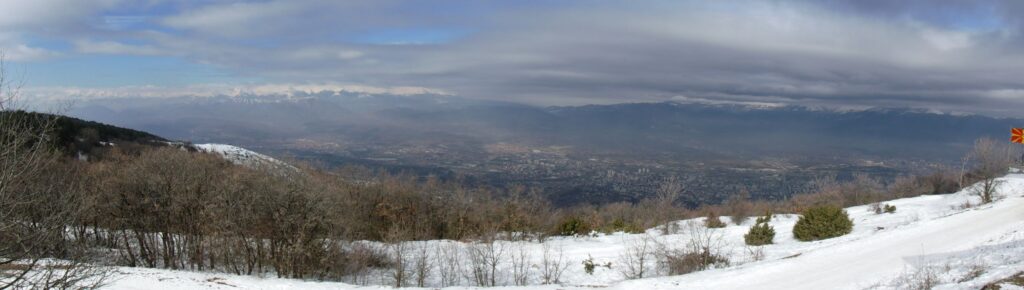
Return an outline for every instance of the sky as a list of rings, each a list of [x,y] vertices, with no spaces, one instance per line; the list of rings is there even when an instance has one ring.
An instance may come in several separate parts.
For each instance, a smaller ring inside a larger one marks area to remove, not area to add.
[[[883,0],[639,1],[490,1],[294,0],[240,1],[0,0],[0,45],[7,73],[24,83],[23,94],[32,97],[163,97],[299,90],[336,90],[414,94],[431,93],[541,105],[571,105],[666,101],[820,106],[841,108],[908,107],[1015,117],[1024,105],[1024,1],[887,1]]]

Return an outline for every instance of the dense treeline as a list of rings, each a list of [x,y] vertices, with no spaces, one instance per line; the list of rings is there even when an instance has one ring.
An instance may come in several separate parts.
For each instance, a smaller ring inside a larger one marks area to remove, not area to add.
[[[121,145],[135,145],[158,146],[167,145],[168,140],[149,133],[76,118],[58,115],[20,110],[0,110],[0,118],[7,124],[20,124],[27,132],[47,132],[47,139],[39,139],[48,147],[73,157],[76,153],[93,154],[95,150],[104,150],[103,146],[98,146],[100,142],[117,143]]]

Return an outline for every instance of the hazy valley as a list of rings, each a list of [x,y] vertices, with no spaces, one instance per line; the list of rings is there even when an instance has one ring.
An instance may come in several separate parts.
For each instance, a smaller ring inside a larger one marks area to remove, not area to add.
[[[745,190],[757,199],[780,200],[807,191],[813,179],[831,177],[847,181],[860,172],[890,182],[897,176],[958,169],[963,154],[977,138],[1004,136],[1003,129],[1024,120],[948,114],[901,108],[840,111],[789,106],[779,107],[693,104],[667,102],[571,107],[541,107],[438,95],[374,95],[328,91],[285,95],[252,95],[158,99],[117,99],[84,101],[75,105],[71,115],[149,131],[174,139],[205,143],[233,144],[281,157],[301,159],[332,167],[353,165],[448,179],[458,178],[469,184],[506,188],[516,184],[540,189],[557,204],[565,206],[582,203],[635,202],[652,196],[660,182],[672,175],[685,179],[690,193],[682,201],[692,207],[718,203]]]

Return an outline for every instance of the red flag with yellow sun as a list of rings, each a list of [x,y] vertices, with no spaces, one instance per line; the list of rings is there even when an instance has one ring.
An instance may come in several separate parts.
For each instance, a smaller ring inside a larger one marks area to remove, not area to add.
[[[1024,128],[1012,128],[1011,131],[1011,136],[1010,141],[1014,143],[1019,143],[1024,144]]]

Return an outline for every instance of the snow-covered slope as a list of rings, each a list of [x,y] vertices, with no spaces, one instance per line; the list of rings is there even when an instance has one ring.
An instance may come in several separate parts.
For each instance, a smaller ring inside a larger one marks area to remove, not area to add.
[[[928,196],[894,201],[899,214],[874,216],[863,207],[848,208],[855,221],[855,233],[842,238],[811,243],[829,246],[798,251],[801,255],[793,258],[748,264],[733,268],[708,271],[681,276],[656,279],[649,281],[632,281],[615,285],[620,289],[635,289],[641,285],[647,289],[677,289],[684,285],[696,289],[742,289],[752,285],[759,289],[862,289],[888,282],[886,278],[895,276],[918,260],[919,256],[971,250],[977,247],[994,243],[1011,242],[1020,236],[1015,234],[1024,229],[1024,198],[1020,197],[1024,189],[1024,177],[1016,175],[1007,178],[1002,190],[1010,196],[997,203],[960,212],[954,208],[966,200],[976,201],[962,193],[944,196]]]
[[[649,238],[667,247],[683,247],[692,234],[684,230],[678,234],[662,235],[652,229],[646,234],[619,234],[572,238],[554,238],[544,241],[551,248],[563,248],[568,267],[559,285],[532,286],[543,289],[591,289],[595,287],[617,289],[826,289],[905,288],[921,275],[930,275],[941,289],[973,289],[1024,270],[1024,174],[1012,174],[1004,177],[1000,190],[1006,197],[988,205],[965,208],[964,203],[978,204],[977,198],[968,194],[969,189],[953,194],[915,197],[886,202],[898,208],[893,214],[875,214],[866,206],[846,208],[855,225],[852,233],[842,237],[813,242],[800,242],[792,238],[791,230],[797,216],[777,215],[771,222],[777,232],[774,244],[763,247],[764,259],[757,261],[751,254],[753,249],[744,245],[742,236],[752,224],[731,225],[721,230],[724,254],[729,256],[732,266],[683,275],[627,280],[623,277],[624,263],[621,258],[627,246]],[[321,282],[136,268],[119,268],[118,280],[108,286],[112,289],[291,289],[388,288],[379,286],[365,287],[336,282]],[[535,283],[543,245],[535,242],[506,243],[507,249],[523,249],[529,253]],[[591,256],[597,264],[612,263],[612,268],[597,267],[593,274],[584,273],[581,262]],[[507,264],[503,266],[504,284],[511,284],[510,270]],[[459,243],[450,241],[431,241],[426,244]],[[386,283],[385,274],[379,272],[379,281]]]
[[[239,165],[254,167],[269,167],[273,168],[282,167],[292,168],[290,166],[274,158],[243,148],[231,145],[221,144],[214,144],[195,144],[191,145],[198,150],[205,152],[218,154],[227,160]]]

